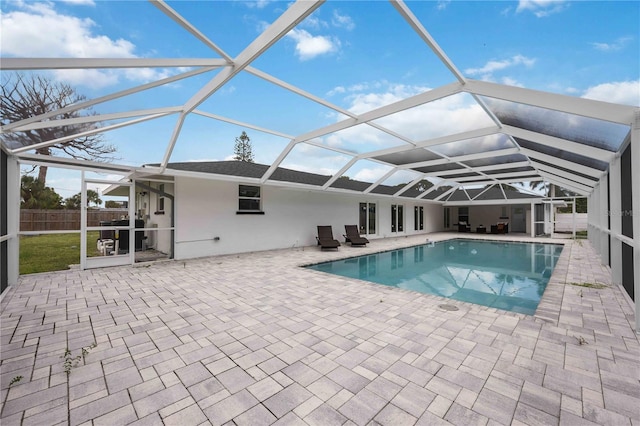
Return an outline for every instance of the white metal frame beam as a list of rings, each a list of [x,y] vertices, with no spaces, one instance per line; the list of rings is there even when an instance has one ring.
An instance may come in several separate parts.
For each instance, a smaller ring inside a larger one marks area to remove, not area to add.
[[[158,114],[167,114],[180,112],[182,108],[181,106],[175,106],[173,107],[165,107],[141,110],[133,110],[124,112],[101,114],[91,115],[71,118],[37,122],[24,125],[13,129],[15,131],[26,131],[65,126],[70,126],[87,123],[117,120],[134,117],[147,116],[154,116]]]
[[[446,176],[455,175],[457,174],[474,172],[479,173],[496,170],[500,170],[504,169],[506,170],[515,168],[531,166],[530,165],[529,161],[521,161],[523,162],[508,163],[504,163],[486,166],[474,167],[463,165],[464,168],[456,170],[449,170],[438,172],[433,172],[425,173],[425,176],[435,176],[440,177],[444,179]],[[529,174],[536,173],[534,169],[529,172]],[[477,179],[482,176],[476,176]],[[491,177],[490,173],[488,176],[486,177]]]
[[[606,172],[566,160],[546,154],[541,153],[527,148],[521,148],[520,150],[522,154],[528,157],[532,160],[539,160],[560,167],[567,169],[571,169],[582,174],[594,177],[599,179]]]
[[[539,107],[543,108],[612,122],[620,124],[629,125],[633,122],[635,107],[551,93],[477,80],[467,79],[463,90],[471,93]]]
[[[640,303],[639,299],[640,295],[640,184],[637,178],[629,183],[632,187],[632,210],[634,214],[632,216],[633,242],[633,251],[634,281],[636,334],[640,334]],[[631,132],[631,176],[640,176],[640,110],[636,110]]]
[[[473,205],[483,205],[496,206],[496,200],[463,200],[461,201],[447,201],[443,203],[444,207],[466,206]],[[500,205],[518,205],[535,203],[540,201],[540,198],[534,198],[533,196],[530,198],[506,199],[499,200]]]
[[[505,149],[491,151],[487,151],[478,153],[462,155],[450,157],[445,157],[440,159],[417,162],[401,165],[402,168],[410,168],[427,167],[451,163],[462,163],[462,162],[480,159],[491,157],[495,157],[507,155],[516,154],[520,152],[520,148],[507,148]],[[459,164],[463,167],[469,168],[463,164]]]
[[[197,39],[212,50],[218,53],[228,63],[232,63],[232,58],[225,52],[189,22],[181,16],[164,1],[162,0],[149,0],[151,3],[168,16],[175,22],[190,33]]]
[[[403,1],[397,0],[391,0],[392,5],[409,24],[420,37],[431,49],[451,72],[460,83],[464,84],[466,79],[436,42],[426,30],[421,23],[409,9]]]
[[[89,69],[112,69],[116,68],[120,69],[133,68],[153,68],[212,67],[216,68],[228,65],[224,59],[207,58],[101,58],[2,58],[2,69],[19,71],[30,70]]]
[[[265,30],[238,55],[233,61],[233,66],[226,67],[217,74],[185,103],[183,113],[178,119],[161,164],[162,169],[166,168],[183,124],[187,114],[191,112],[236,75],[249,65],[255,59],[284,36],[299,23],[316,10],[326,0],[317,0],[315,1],[298,1],[290,6]],[[162,9],[166,13],[169,9]],[[172,16],[176,13],[171,11]]]
[[[571,141],[527,130],[512,126],[504,125],[502,130],[506,134],[540,144],[565,151],[574,153],[604,161],[609,162],[613,159],[615,152],[610,151]]]
[[[543,171],[539,171],[540,175],[544,178],[544,180],[559,186],[563,187],[581,195],[586,196],[590,194],[594,188],[586,186],[580,184]]]
[[[532,160],[532,164],[536,167],[539,172],[544,172],[553,174],[568,180],[576,182],[589,187],[594,188],[597,182],[597,181],[587,179],[577,175],[561,170],[554,168],[538,163],[534,160]]]
[[[204,73],[209,72],[215,68],[200,68],[166,78],[117,92],[104,96],[75,104],[56,110],[8,124],[0,128],[3,133],[7,132],[28,124],[44,120],[70,112],[88,108],[98,104],[107,102],[130,95],[184,79]]]
[[[492,135],[499,133],[500,128],[496,126],[487,127],[463,132],[439,137],[422,141],[416,142],[415,146],[410,146],[402,145],[369,152],[365,154],[361,154],[361,157],[376,157],[384,155],[397,153],[418,148],[423,148],[455,142],[459,142]]]
[[[524,177],[533,175],[537,175],[537,172],[532,170],[533,171],[526,171],[516,172],[504,173],[482,176],[474,176],[458,178],[453,178],[452,182],[453,181],[463,184],[465,182],[470,182],[476,181],[480,179],[487,178],[490,180],[496,181],[502,178],[513,178]]]
[[[277,136],[288,139],[292,139],[293,136],[274,130],[261,127],[245,122],[232,119],[218,115],[195,109],[192,113],[205,117],[224,122],[246,128]]]
[[[108,126],[97,128],[91,130],[70,135],[48,141],[13,149],[10,152],[17,154],[65,142],[81,137],[89,136],[124,127],[166,116],[170,113],[162,113],[158,114],[155,114],[132,120],[119,123]]]
[[[367,112],[353,118],[349,118],[333,124],[311,131],[296,137],[295,142],[303,142],[333,133],[361,124],[366,123],[405,110],[440,99],[459,93],[462,86],[458,83],[452,83],[396,102]],[[409,148],[414,148],[414,145]]]

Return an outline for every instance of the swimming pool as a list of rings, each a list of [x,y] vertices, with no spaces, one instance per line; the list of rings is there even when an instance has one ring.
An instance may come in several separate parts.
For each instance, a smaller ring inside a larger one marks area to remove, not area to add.
[[[306,268],[386,285],[525,314],[534,314],[548,281],[562,251],[563,246],[558,244],[524,243],[456,239],[312,265]]]

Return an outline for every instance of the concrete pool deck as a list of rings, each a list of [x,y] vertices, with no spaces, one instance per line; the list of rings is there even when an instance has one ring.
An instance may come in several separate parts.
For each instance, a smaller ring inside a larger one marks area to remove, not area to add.
[[[534,317],[301,269],[299,265],[352,256],[462,236],[456,232],[371,241],[367,247],[342,246],[338,251],[324,251],[311,247],[83,271],[75,270],[24,276],[2,296],[1,313],[1,425],[126,425],[274,424],[285,425],[380,424],[384,425],[479,424],[563,424],[640,425],[640,345],[635,331],[633,310],[586,240],[549,240],[566,245]],[[530,240],[516,235],[484,236],[463,234],[473,238]],[[442,310],[441,304],[457,305],[458,311]],[[584,284],[602,283],[607,287],[595,288]]]

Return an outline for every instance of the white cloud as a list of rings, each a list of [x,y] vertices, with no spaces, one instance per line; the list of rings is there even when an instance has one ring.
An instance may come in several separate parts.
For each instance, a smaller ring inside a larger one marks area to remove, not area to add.
[[[4,13],[1,32],[3,54],[8,56],[35,57],[135,58],[135,46],[132,42],[121,38],[115,39],[93,32],[97,24],[91,19],[61,14],[56,11],[53,3],[23,3],[23,9]],[[95,87],[103,87],[115,84],[122,78],[140,82],[145,82],[168,76],[167,70],[139,69],[117,70],[60,70],[55,72],[56,77],[73,84]]]
[[[327,29],[331,26],[338,28],[342,28],[350,31],[355,28],[355,24],[353,20],[350,16],[341,14],[338,10],[333,10],[333,11],[330,23],[320,18],[320,11],[317,10],[304,20],[298,27],[302,27],[318,31],[318,30]]]
[[[371,182],[371,183],[375,182],[384,176],[390,169],[390,167],[380,166],[379,167],[365,168],[358,171],[352,178],[356,180],[367,182]]]
[[[330,38],[325,36],[314,36],[302,29],[293,29],[286,35],[296,41],[296,53],[300,60],[307,60],[312,59],[320,55],[329,54],[337,51],[340,46],[339,40]]]
[[[640,80],[634,81],[612,82],[601,84],[588,88],[582,96],[584,98],[634,106],[640,106]]]
[[[515,55],[510,58],[499,60],[493,60],[488,62],[483,66],[479,68],[469,68],[465,70],[465,73],[472,76],[475,75],[479,75],[486,80],[491,79],[494,72],[499,71],[518,66],[532,67],[536,63],[536,58],[529,58],[523,55]]]
[[[89,69],[85,70],[79,69],[71,69],[67,70],[54,70],[53,73],[56,80],[69,82],[76,86],[81,86],[90,87],[94,89],[99,89],[115,85],[119,80],[119,73],[115,70],[105,70]]]
[[[502,84],[518,87],[524,87],[524,85],[516,80],[510,77],[503,77],[501,80]]]
[[[13,11],[5,14],[3,18],[2,35],[3,43],[2,48],[4,54],[17,55],[28,57],[135,57],[133,51],[135,47],[131,42],[121,39],[113,40],[105,36],[92,34],[92,29],[95,25],[95,21],[57,13],[51,5],[41,3],[36,5],[30,5],[26,11]]]
[[[345,87],[341,86],[337,86],[329,91],[328,93],[327,91],[327,96],[333,96],[337,94],[341,94],[346,92],[346,91]]]
[[[350,16],[346,15],[342,15],[336,10],[333,11],[332,23],[335,27],[344,28],[350,31],[355,28],[355,24]]]
[[[626,36],[628,37],[620,37],[612,43],[596,42],[590,44],[597,50],[603,51],[605,52],[622,50],[627,44],[633,40],[633,37]]]
[[[270,2],[271,4],[271,0],[258,0],[256,1],[249,1],[245,3],[246,6],[250,8],[254,8],[261,9],[265,8]]]
[[[95,4],[94,0],[58,0],[65,3],[74,5],[91,6],[95,6]]]
[[[415,141],[426,140],[445,135],[490,126],[494,124],[481,107],[468,95],[458,94],[391,115],[379,120],[379,124],[398,133],[403,134]]]
[[[322,28],[327,28],[328,24],[317,16],[317,11],[305,19],[301,25],[307,28],[318,30]]]
[[[553,14],[561,12],[570,6],[565,0],[520,0],[516,12],[517,13],[525,11],[529,11],[539,18],[546,17]]]
[[[329,150],[317,147],[309,144],[301,143],[294,148],[281,165],[282,167],[294,170],[325,175],[333,175],[347,163],[350,158],[342,154]]]
[[[390,104],[426,91],[431,90],[431,88],[423,86],[412,86],[401,84],[392,84],[385,82],[377,82],[373,83],[365,83],[352,86],[349,91],[353,93],[346,98],[351,102],[350,111],[359,114]],[[381,89],[381,91],[371,91],[375,89]]]
[[[446,9],[451,2],[451,0],[438,0],[436,8],[438,10],[442,10]]]

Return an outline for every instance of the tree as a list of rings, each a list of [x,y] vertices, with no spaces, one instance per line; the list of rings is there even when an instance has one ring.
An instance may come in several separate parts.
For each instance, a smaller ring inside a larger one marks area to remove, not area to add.
[[[21,186],[20,190],[21,196],[21,203],[20,207],[23,209],[58,209],[62,208],[62,197],[56,193],[54,189],[49,187],[45,187],[43,183],[33,176],[23,175],[21,179]]]
[[[23,75],[15,72],[2,81],[1,94],[1,122],[2,126],[47,113],[84,101],[85,97],[79,94],[69,85],[54,81],[46,77],[37,75]],[[72,158],[99,161],[109,161],[114,158],[109,155],[116,151],[115,147],[104,143],[102,133],[86,136],[80,136],[68,141],[57,143],[49,146],[36,148],[35,152],[40,155],[54,155],[62,152]],[[11,148],[17,148],[46,142],[100,128],[97,123],[75,123],[61,126],[12,132],[6,132],[2,134],[3,141]],[[51,116],[49,120],[80,118],[86,116],[95,115],[89,108],[84,114],[78,111],[69,111]],[[44,185],[46,184],[47,166],[40,166],[38,180]]]
[[[79,209],[81,205],[81,194],[80,192],[66,199],[65,200],[65,208],[70,209]],[[96,205],[101,205],[102,201],[99,197],[98,192],[88,189],[87,192],[87,208],[91,202]]]
[[[422,179],[424,180],[419,181],[414,187],[417,191],[421,193],[426,191],[435,185],[430,181],[426,179]]]
[[[122,204],[116,201],[112,200],[107,200],[105,203],[105,208],[122,208]]]
[[[566,191],[556,185],[542,181],[537,181],[533,182],[529,182],[530,188],[531,190],[536,191],[542,190],[543,195],[547,197],[561,197]]]
[[[235,139],[234,154],[234,160],[247,162],[252,163],[254,162],[251,143],[249,137],[244,130],[241,135]]]

